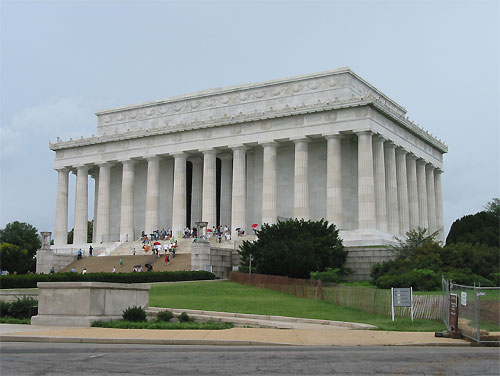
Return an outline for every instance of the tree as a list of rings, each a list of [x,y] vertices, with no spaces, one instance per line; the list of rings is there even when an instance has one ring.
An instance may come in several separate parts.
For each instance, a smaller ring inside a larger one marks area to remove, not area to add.
[[[92,243],[93,235],[93,221],[88,221],[87,228],[87,243]],[[72,228],[71,231],[68,232],[67,237],[67,243],[69,244],[73,244],[74,228]]]
[[[265,225],[257,232],[258,240],[254,242],[244,241],[240,249],[241,261],[242,265],[248,265],[250,254],[252,258],[252,263],[257,273],[287,276],[297,278],[309,278],[311,271],[324,271],[328,268],[342,268],[347,256],[335,225],[323,220],[317,221],[309,221],[294,219],[271,225]]]
[[[7,243],[0,243],[0,269],[9,271],[11,273],[23,274],[28,272],[32,263],[33,263],[33,259],[28,257],[28,251],[25,249],[23,249],[19,246]]]
[[[40,239],[38,235],[38,230],[33,226],[27,223],[15,221],[6,225],[4,229],[0,229],[0,243],[7,243],[18,246],[22,249],[27,250],[27,254],[30,259],[34,257],[37,250],[41,248],[41,243]]]
[[[484,207],[486,211],[491,213],[497,216],[498,217],[500,217],[500,198],[493,198],[492,201],[488,202]]]
[[[448,245],[461,242],[476,244],[485,244],[498,247],[500,246],[500,216],[495,211],[495,205],[490,203],[490,210],[479,212],[473,215],[467,215],[455,221],[452,225],[446,239],[446,244]]]

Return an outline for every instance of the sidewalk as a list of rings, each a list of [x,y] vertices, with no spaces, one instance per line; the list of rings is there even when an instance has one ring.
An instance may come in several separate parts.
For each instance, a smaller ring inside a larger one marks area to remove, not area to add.
[[[396,332],[369,330],[353,330],[348,328],[296,329],[244,328],[235,328],[224,330],[158,330],[124,329],[61,327],[52,327],[28,325],[0,324],[0,342],[55,342],[78,343],[133,344],[188,345],[283,345],[348,346],[470,346],[469,341],[435,337],[433,332]]]

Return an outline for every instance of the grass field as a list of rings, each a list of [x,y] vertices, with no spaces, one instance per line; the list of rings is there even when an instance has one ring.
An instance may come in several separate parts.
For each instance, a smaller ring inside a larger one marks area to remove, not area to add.
[[[298,298],[290,295],[280,293],[265,289],[261,289],[225,281],[216,281],[214,282],[193,282],[185,283],[153,284],[150,295],[150,306],[159,307],[192,309],[229,312],[285,316],[365,323],[375,325],[381,330],[406,331],[441,331],[445,329],[443,323],[425,320],[416,320],[412,323],[409,318],[396,317],[395,323],[390,317],[374,315],[355,309],[340,307],[325,301]]]

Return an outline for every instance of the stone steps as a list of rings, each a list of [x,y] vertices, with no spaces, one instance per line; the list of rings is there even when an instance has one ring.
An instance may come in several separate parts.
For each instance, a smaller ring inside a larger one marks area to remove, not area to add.
[[[61,272],[70,272],[73,266],[79,274],[85,267],[88,273],[103,272],[112,272],[113,267],[115,267],[118,273],[128,272],[132,272],[134,265],[142,265],[145,272],[145,263],[151,263],[153,266],[153,271],[168,271],[191,270],[191,258],[190,254],[178,254],[171,262],[168,266],[165,266],[163,257],[157,258],[156,255],[148,254],[149,255],[123,256],[119,256],[85,257],[72,263],[61,270]],[[123,260],[123,266],[120,266],[119,261],[121,257]]]

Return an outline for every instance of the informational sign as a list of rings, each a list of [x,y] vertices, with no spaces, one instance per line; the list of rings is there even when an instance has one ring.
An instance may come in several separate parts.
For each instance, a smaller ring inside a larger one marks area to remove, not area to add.
[[[392,302],[392,321],[394,321],[395,311],[395,307],[410,307],[411,313],[411,318],[413,322],[413,306],[412,291],[412,287],[409,288],[391,288]]]
[[[466,306],[467,302],[467,292],[461,292],[461,300],[460,298],[461,304],[462,306]]]
[[[412,303],[411,301],[412,293],[411,288],[393,288],[393,299],[394,303],[393,303],[395,307],[411,307]]]

